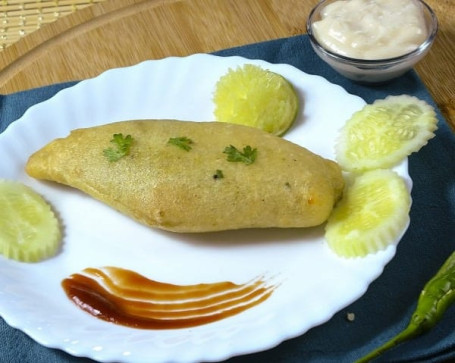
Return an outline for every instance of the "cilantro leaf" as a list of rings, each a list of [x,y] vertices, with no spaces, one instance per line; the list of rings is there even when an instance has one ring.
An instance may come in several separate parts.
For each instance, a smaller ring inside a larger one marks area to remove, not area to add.
[[[215,173],[213,175],[213,179],[215,179],[215,180],[224,178],[224,176],[222,170],[218,169],[217,169]]]
[[[103,154],[110,162],[114,162],[129,154],[130,149],[133,139],[130,134],[124,137],[122,133],[114,134],[112,139],[110,141],[114,146],[103,150]]]
[[[224,149],[223,153],[227,154],[227,160],[231,162],[242,162],[248,165],[252,164],[256,159],[257,154],[257,150],[256,148],[252,149],[249,145],[244,147],[242,152],[232,145],[230,145]]]
[[[193,141],[190,139],[186,137],[174,137],[176,138],[171,138],[168,140],[168,144],[171,144],[176,146],[186,151],[189,151],[193,148],[189,145],[193,144]]]

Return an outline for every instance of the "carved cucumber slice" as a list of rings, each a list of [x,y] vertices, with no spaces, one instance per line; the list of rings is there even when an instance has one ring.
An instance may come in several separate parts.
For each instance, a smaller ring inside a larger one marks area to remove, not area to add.
[[[378,100],[355,113],[342,129],[336,145],[336,158],[342,169],[350,171],[361,171],[379,168],[388,168],[398,163],[411,153],[416,152],[423,146],[427,144],[428,140],[435,136],[434,132],[437,128],[437,120],[435,110],[424,101],[409,95],[390,96],[382,100]]]
[[[377,169],[363,173],[354,178],[348,186],[342,199],[335,207],[325,227],[325,237],[330,248],[337,254],[344,257],[360,257],[384,249],[392,243],[396,243],[409,222],[409,213],[411,202],[410,194],[403,179],[392,170]]]
[[[60,229],[58,221],[48,203],[38,194],[30,188],[20,183],[6,180],[0,180],[0,253],[8,258],[24,262],[36,262],[53,255],[57,252],[60,243],[61,235]]]
[[[285,78],[278,74],[264,69],[255,65],[247,64],[234,70],[230,69],[227,74],[221,77],[217,83],[214,95],[215,110],[214,114],[217,121],[235,123],[258,128],[275,135],[283,135],[290,127],[296,118],[299,107],[299,100],[293,87]]]

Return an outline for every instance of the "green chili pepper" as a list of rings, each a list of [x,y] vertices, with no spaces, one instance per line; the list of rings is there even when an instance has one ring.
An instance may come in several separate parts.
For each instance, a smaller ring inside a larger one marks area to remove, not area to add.
[[[428,331],[433,327],[441,320],[444,313],[451,304],[455,302],[455,250],[445,262],[433,278],[427,282],[419,297],[416,309],[412,316],[408,326],[400,333],[383,345],[356,361],[356,363],[368,362],[377,357],[385,351]]]

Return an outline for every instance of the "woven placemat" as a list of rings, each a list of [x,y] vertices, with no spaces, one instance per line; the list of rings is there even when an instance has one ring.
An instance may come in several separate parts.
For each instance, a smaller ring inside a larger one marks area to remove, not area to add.
[[[45,24],[52,22],[79,9],[105,0],[35,0],[31,1],[17,0],[0,0],[0,51],[4,49],[26,35],[38,29]]]

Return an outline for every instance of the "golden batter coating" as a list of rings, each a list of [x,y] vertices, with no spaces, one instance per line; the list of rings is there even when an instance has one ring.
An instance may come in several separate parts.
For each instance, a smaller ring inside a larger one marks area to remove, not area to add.
[[[335,162],[323,158],[293,143],[254,128],[226,123],[165,120],[142,120],[138,121],[125,121],[72,131],[68,137],[54,140],[31,156],[26,166],[27,173],[32,177],[58,182],[79,189],[138,221],[149,226],[177,232],[204,232],[245,228],[288,227],[306,227],[319,225],[327,219],[336,201],[340,198],[344,185],[341,170]],[[111,140],[115,134],[131,135],[133,141],[128,154],[117,161],[109,161],[102,151],[112,146]],[[257,150],[257,158],[250,165],[240,162],[227,161],[227,154],[222,151],[231,145],[241,151],[247,146]],[[171,138],[185,137],[192,140],[189,151],[168,142]]]

